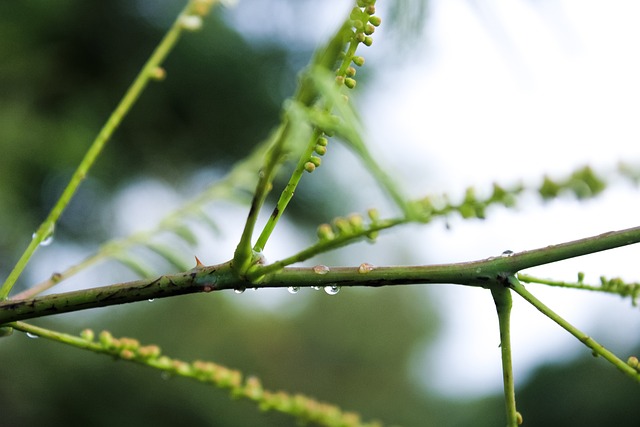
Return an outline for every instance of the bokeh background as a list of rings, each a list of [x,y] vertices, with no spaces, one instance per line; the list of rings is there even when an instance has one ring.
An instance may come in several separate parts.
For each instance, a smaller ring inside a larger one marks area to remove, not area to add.
[[[636,23],[639,12],[626,2],[501,1],[397,1],[377,6],[384,21],[365,57],[353,101],[359,107],[372,149],[411,196],[446,192],[456,199],[469,184],[486,191],[492,181],[536,183],[544,173],[562,175],[586,163],[606,172],[619,162],[640,160],[638,117],[640,110],[640,64],[633,52],[640,37]],[[496,426],[503,421],[497,323],[491,298],[486,291],[441,286],[343,290],[336,297],[306,289],[292,296],[284,290],[190,296],[60,316],[33,322],[73,333],[87,327],[160,345],[166,354],[186,360],[211,360],[259,377],[268,389],[304,393],[396,426]],[[60,221],[53,244],[40,249],[18,286],[25,288],[79,261],[106,240],[146,229],[227,171],[276,125],[282,103],[293,92],[298,72],[349,11],[344,1],[241,0],[234,8],[216,10],[199,33],[186,34],[165,64],[167,80],[149,87],[122,125]],[[183,4],[175,1],[65,2],[0,2],[0,276],[4,279],[64,186],[96,133]],[[16,333],[0,341],[0,415],[3,425],[123,425],[294,426],[297,422],[279,414],[263,414],[250,403],[232,401],[224,391]],[[565,199],[545,204],[533,196],[523,201],[517,211],[491,210],[486,221],[466,221],[453,217],[426,227],[411,226],[381,236],[375,245],[364,243],[310,261],[329,265],[404,264],[461,261],[536,247],[637,224],[640,193],[631,184],[620,181],[605,195],[588,202]],[[639,415],[637,386],[518,300],[514,312],[514,354],[519,407],[528,425],[634,425]],[[377,206],[387,215],[392,209],[353,155],[334,141],[321,168],[304,181],[285,223],[280,225],[265,255],[276,260],[313,239],[315,226],[336,216]],[[638,310],[618,298],[536,288],[546,302],[624,357],[638,352]],[[230,259],[247,207],[225,203],[210,207],[219,231],[197,229],[200,245],[183,251],[210,264]],[[540,269],[539,274],[571,280],[582,270],[593,283],[601,273],[637,280],[637,249],[629,248]],[[132,279],[133,273],[116,263],[105,263],[60,286],[63,290]],[[172,271],[169,265],[157,264],[158,272]]]

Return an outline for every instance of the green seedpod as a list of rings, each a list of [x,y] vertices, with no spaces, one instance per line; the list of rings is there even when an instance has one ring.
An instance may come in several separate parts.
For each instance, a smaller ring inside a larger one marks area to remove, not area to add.
[[[366,36],[362,42],[367,46],[371,46],[373,42],[373,41],[372,37]]]
[[[316,145],[326,147],[328,144],[328,139],[325,137],[318,137],[318,138],[316,141]]]
[[[370,35],[374,33],[375,32],[375,28],[373,25],[369,24],[367,24],[364,28],[364,32],[366,35]]]
[[[309,160],[309,161],[315,165],[315,167],[319,167],[321,164],[321,158],[315,156],[311,156]]]
[[[638,358],[634,356],[630,356],[627,361],[627,365],[635,369],[638,369],[639,363],[639,362]]]
[[[356,84],[356,80],[352,78],[346,78],[344,81],[345,86],[351,89],[355,88]]]
[[[346,76],[351,77],[355,76],[356,72],[356,69],[353,67],[348,67],[346,70]]]

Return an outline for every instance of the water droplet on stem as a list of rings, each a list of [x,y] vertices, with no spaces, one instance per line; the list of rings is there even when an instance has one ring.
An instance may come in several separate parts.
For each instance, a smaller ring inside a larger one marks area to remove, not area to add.
[[[371,264],[367,263],[363,263],[359,266],[358,271],[358,273],[365,274],[371,272],[375,267]]]
[[[324,291],[329,295],[336,295],[340,290],[340,286],[336,285],[328,285],[324,287]]]
[[[26,335],[28,338],[35,339],[39,338],[39,336],[33,333],[29,332],[27,332]]]
[[[313,267],[313,269],[314,273],[322,275],[326,274],[330,272],[330,268],[328,266],[324,265],[317,265]]]
[[[509,257],[514,255],[514,251],[510,250],[504,250],[506,251],[502,252],[501,257]]]
[[[294,286],[290,286],[292,287],[288,287],[288,292],[292,294],[295,294],[299,292],[300,288],[301,287]]]
[[[241,288],[236,288],[234,289],[234,293],[238,294],[242,294],[245,290],[245,288],[243,287]]]

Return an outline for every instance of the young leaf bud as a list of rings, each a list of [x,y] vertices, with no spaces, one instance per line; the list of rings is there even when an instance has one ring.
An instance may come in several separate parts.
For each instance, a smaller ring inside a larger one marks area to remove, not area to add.
[[[319,137],[316,142],[317,145],[320,146],[326,147],[328,144],[328,139],[324,137]]]
[[[326,154],[327,150],[326,146],[316,145],[314,149],[315,153],[321,156],[323,156]]]
[[[355,76],[356,72],[356,69],[353,67],[348,67],[346,71],[346,75],[347,77],[351,77]]]
[[[370,35],[374,33],[375,31],[375,27],[371,24],[367,24],[364,28],[364,32],[366,35]]]
[[[318,225],[317,232],[317,236],[318,236],[320,240],[331,240],[335,238],[335,233],[334,235],[333,229],[330,224],[325,224]]]
[[[345,86],[351,89],[355,88],[356,84],[356,80],[352,78],[346,78],[344,81]]]
[[[381,18],[377,16],[371,16],[369,19],[369,21],[373,26],[378,27],[381,23]]]
[[[316,169],[316,165],[310,161],[305,163],[304,168],[306,172],[311,173]]]
[[[321,159],[320,158],[315,156],[311,156],[309,160],[310,162],[314,164],[315,167],[319,167],[321,163]]]
[[[367,46],[371,46],[373,42],[373,38],[368,36],[364,38],[363,43]]]
[[[361,56],[354,56],[352,60],[355,65],[360,67],[364,65],[365,61],[365,59]]]
[[[80,333],[80,337],[85,340],[91,342],[94,340],[95,335],[93,330],[89,329],[85,329]]]
[[[150,74],[149,77],[153,80],[157,81],[161,81],[165,79],[166,75],[166,73],[165,69],[159,66],[157,66],[150,70]]]

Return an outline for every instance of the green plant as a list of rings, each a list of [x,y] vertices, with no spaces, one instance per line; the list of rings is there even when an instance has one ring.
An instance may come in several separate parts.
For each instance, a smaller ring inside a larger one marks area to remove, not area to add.
[[[507,425],[518,425],[521,416],[516,412],[514,382],[511,366],[509,318],[512,290],[629,377],[639,381],[638,360],[632,356],[625,362],[553,312],[529,292],[521,283],[537,283],[618,294],[636,301],[640,287],[617,279],[603,279],[600,286],[585,285],[583,274],[573,284],[537,278],[520,273],[522,269],[640,242],[640,228],[612,232],[553,246],[476,261],[442,265],[389,267],[364,264],[351,267],[290,267],[315,256],[361,240],[374,241],[380,232],[409,223],[427,224],[439,217],[458,215],[465,219],[484,218],[490,205],[514,206],[523,193],[536,192],[544,199],[552,199],[569,192],[581,199],[597,195],[605,189],[605,179],[586,166],[563,179],[545,178],[538,187],[495,185],[491,194],[480,197],[470,187],[459,204],[434,195],[410,201],[370,153],[348,94],[356,85],[356,69],[365,63],[358,49],[372,44],[375,29],[381,22],[375,13],[375,1],[359,1],[344,24],[324,47],[318,50],[300,79],[296,92],[283,108],[282,121],[274,132],[223,178],[159,224],[154,230],[104,244],[97,252],[78,265],[51,275],[50,279],[8,299],[9,293],[38,246],[53,234],[56,222],[115,130],[149,81],[163,78],[162,62],[184,31],[198,30],[213,1],[195,0],[186,6],[103,128],[59,200],[0,289],[0,321],[6,336],[14,329],[111,356],[228,389],[232,395],[256,402],[261,409],[281,411],[303,420],[326,425],[376,425],[359,421],[359,416],[303,396],[264,390],[260,381],[214,363],[198,361],[190,363],[163,355],[158,345],[143,345],[131,338],[115,338],[107,331],[96,334],[86,329],[78,336],[59,333],[23,322],[36,317],[176,295],[234,289],[284,287],[295,293],[301,287],[324,288],[327,293],[336,294],[341,287],[449,283],[485,288],[491,292],[497,306],[501,338]],[[316,243],[281,260],[269,263],[264,258],[265,247],[303,178],[322,166],[322,157],[331,149],[330,142],[341,141],[358,156],[397,207],[397,216],[383,218],[375,208],[318,225]],[[185,266],[182,254],[155,239],[160,233],[170,233],[193,245],[197,239],[188,221],[208,222],[205,205],[220,200],[238,201],[238,192],[252,192],[248,218],[231,261],[208,267],[196,259],[196,267]],[[92,264],[110,258],[123,262],[145,278],[137,281],[44,296],[36,296]],[[141,246],[151,249],[183,272],[148,278],[157,273],[136,258],[131,249]],[[284,175],[289,177],[262,231],[256,230],[259,216],[277,182],[276,177]],[[625,169],[619,170],[623,176],[633,176]]]

